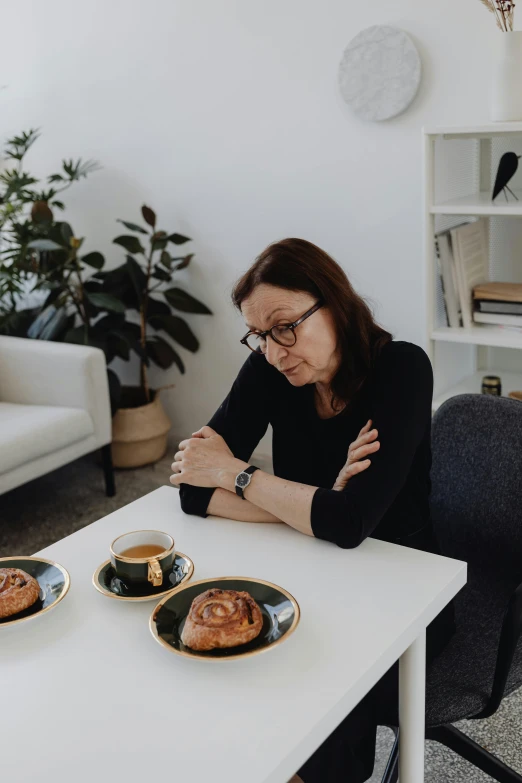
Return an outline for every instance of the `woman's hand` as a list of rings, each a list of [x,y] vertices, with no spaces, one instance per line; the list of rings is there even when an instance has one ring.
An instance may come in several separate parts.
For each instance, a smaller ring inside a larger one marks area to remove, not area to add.
[[[371,463],[371,459],[364,459],[368,454],[375,453],[380,447],[380,443],[376,439],[379,432],[375,429],[369,431],[372,421],[370,418],[365,426],[361,429],[357,438],[349,447],[347,461],[338,476],[334,484],[333,489],[340,492],[346,485],[349,479],[368,468]]]
[[[195,486],[204,487],[219,487],[219,475],[222,470],[226,469],[233,463],[237,462],[223,437],[207,426],[205,426],[193,434],[192,438],[181,441],[179,445],[179,450],[175,455],[171,467],[174,473],[169,479],[172,484],[179,487],[182,482]]]

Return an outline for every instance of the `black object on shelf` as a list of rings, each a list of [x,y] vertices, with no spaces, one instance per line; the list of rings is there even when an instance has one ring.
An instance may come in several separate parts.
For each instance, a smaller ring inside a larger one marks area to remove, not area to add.
[[[508,200],[506,189],[518,202],[518,199],[514,192],[508,187],[508,183],[514,175],[518,167],[518,161],[521,156],[516,155],[514,152],[507,152],[502,155],[500,160],[496,175],[492,198],[493,201],[499,193],[503,190],[507,202]]]
[[[491,375],[485,375],[482,380],[482,394],[486,394],[494,396],[501,396],[501,380],[499,376]]]

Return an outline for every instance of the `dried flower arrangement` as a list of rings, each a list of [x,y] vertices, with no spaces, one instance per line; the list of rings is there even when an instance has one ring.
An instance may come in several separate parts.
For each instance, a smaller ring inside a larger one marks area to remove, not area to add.
[[[497,25],[501,31],[506,32],[513,31],[513,22],[515,3],[510,0],[480,0],[495,16]]]

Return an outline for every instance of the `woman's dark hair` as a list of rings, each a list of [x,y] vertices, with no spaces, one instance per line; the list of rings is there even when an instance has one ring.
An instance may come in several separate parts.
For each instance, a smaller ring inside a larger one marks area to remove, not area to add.
[[[235,284],[232,293],[232,300],[235,307],[241,311],[241,306],[257,286],[263,283],[296,292],[307,292],[318,299],[322,299],[332,316],[340,342],[341,358],[339,369],[331,383],[332,394],[331,405],[335,411],[340,401],[346,404],[346,409],[356,399],[366,380],[382,347],[394,337],[377,324],[367,303],[354,290],[342,268],[327,253],[308,241],[297,238],[288,238],[269,245],[257,258],[250,268]]]

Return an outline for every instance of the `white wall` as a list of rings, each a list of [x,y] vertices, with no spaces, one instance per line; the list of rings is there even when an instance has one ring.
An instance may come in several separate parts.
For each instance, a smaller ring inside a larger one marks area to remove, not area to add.
[[[374,302],[378,319],[399,338],[424,344],[423,270],[421,260],[421,126],[426,123],[460,124],[488,120],[489,57],[496,31],[493,18],[478,0],[374,0],[373,4],[345,0],[155,0],[47,0],[5,4],[1,12],[0,88],[1,139],[34,125],[44,131],[27,163],[40,175],[55,169],[63,157],[97,158],[104,169],[70,190],[67,215],[77,234],[87,236],[86,248],[103,250],[114,265],[122,257],[111,241],[118,232],[117,217],[136,220],[143,201],[157,210],[162,228],[175,229],[194,238],[195,263],[179,278],[186,289],[209,305],[215,316],[186,316],[203,345],[196,355],[180,349],[188,371],[182,376],[176,369],[152,381],[177,384],[164,398],[174,423],[174,431],[184,437],[206,422],[227,392],[246,354],[237,340],[246,329],[228,301],[232,284],[269,242],[287,236],[305,237],[321,246],[340,262],[357,289]],[[406,29],[421,50],[424,72],[422,88],[411,108],[398,119],[379,124],[364,123],[353,116],[338,94],[337,67],[345,46],[360,29],[379,22]]]

